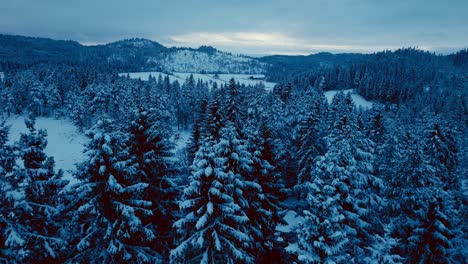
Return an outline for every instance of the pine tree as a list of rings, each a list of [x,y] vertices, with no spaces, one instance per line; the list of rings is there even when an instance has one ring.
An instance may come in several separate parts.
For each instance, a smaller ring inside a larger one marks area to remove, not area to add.
[[[248,120],[246,125],[242,125],[243,119],[240,108],[241,104],[241,96],[235,83],[234,79],[231,79],[227,91],[227,99],[224,106],[223,117],[224,129],[223,127],[221,141],[226,143],[222,156],[227,159],[226,167],[226,171],[231,171],[238,175],[236,181],[236,186],[237,190],[234,198],[245,212],[251,223],[249,230],[255,244],[252,254],[258,257],[264,257],[267,252],[271,252],[274,241],[274,236],[276,225],[282,222],[279,213],[280,208],[277,193],[283,189],[279,182],[279,178],[274,172],[275,168],[267,161],[263,159],[263,155],[271,155],[271,153],[265,153],[262,148],[263,141],[256,131],[253,116]],[[274,191],[275,186],[280,189]]]
[[[129,164],[127,173],[135,176],[135,182],[143,182],[149,184],[148,188],[145,190],[143,198],[152,202],[151,211],[153,212],[151,216],[146,218],[144,222],[152,225],[157,239],[152,245],[159,252],[163,255],[167,255],[172,242],[171,226],[174,221],[174,211],[178,208],[174,201],[177,195],[172,178],[174,171],[174,164],[171,162],[173,145],[169,140],[169,135],[165,128],[162,121],[158,118],[157,110],[144,110],[140,108],[134,112],[128,131],[127,150],[130,156]]]
[[[300,140],[301,144],[296,155],[298,162],[298,181],[295,188],[299,195],[308,188],[302,185],[309,179],[314,167],[315,161],[314,163],[315,158],[325,153],[324,130],[325,130],[324,121],[324,116],[325,108],[320,97],[315,97],[312,101],[309,114],[302,124]]]
[[[42,116],[45,110],[44,107],[46,101],[45,96],[43,84],[38,82],[36,82],[31,86],[29,95],[30,99],[29,101],[30,103],[28,107],[28,108],[31,113],[36,116]]]
[[[11,146],[7,145],[10,126],[7,125],[5,121],[1,121],[3,122],[0,122],[0,158],[0,178],[3,179],[6,174],[12,171],[15,163],[15,158],[13,154],[13,150]]]
[[[205,98],[201,103],[200,108],[200,114],[198,118],[194,124],[193,124],[191,140],[187,147],[188,155],[188,160],[190,164],[192,163],[195,156],[195,154],[198,150],[201,139],[205,137],[206,135],[206,118],[207,112],[208,102]]]
[[[290,250],[297,255],[299,261],[306,263],[343,263],[351,260],[351,256],[347,248],[351,248],[350,236],[356,233],[355,227],[348,225],[344,207],[341,201],[344,201],[349,195],[349,190],[346,181],[350,180],[350,174],[346,167],[348,165],[350,152],[349,146],[343,142],[339,142],[323,156],[319,156],[316,161],[316,176],[307,182],[308,188],[307,200],[309,208],[302,213],[306,221],[295,231],[298,239],[297,247],[291,247]]]
[[[246,213],[250,220],[252,232],[252,236],[255,242],[254,253],[257,262],[264,262],[269,259],[274,260],[279,258],[279,246],[277,242],[276,230],[277,224],[286,224],[280,215],[283,207],[279,202],[284,199],[285,194],[284,187],[277,169],[273,151],[271,132],[266,121],[262,120],[259,126],[254,125],[252,119],[249,119],[248,125],[244,128],[244,133],[247,137],[247,151],[251,153],[252,165],[252,171],[245,174],[246,180],[259,185],[262,189],[248,188],[245,192],[246,199],[250,202]]]
[[[402,154],[393,156],[398,160],[391,162],[395,165],[393,175],[387,180],[389,184],[388,192],[389,204],[389,212],[394,222],[392,236],[400,239],[398,253],[410,263],[418,263],[432,253],[427,246],[439,240],[429,242],[426,238],[429,226],[436,224],[436,227],[442,227],[435,222],[444,220],[435,218],[436,215],[442,218],[443,212],[436,214],[429,211],[431,206],[434,211],[438,205],[430,205],[433,198],[436,193],[434,192],[440,185],[440,180],[435,177],[435,171],[433,166],[431,166],[423,152],[423,147],[422,143],[407,132],[402,142],[401,147],[397,150]]]
[[[431,129],[425,131],[426,137],[422,143],[415,142],[420,147],[415,149],[410,146],[407,151],[415,152],[418,154],[413,154],[416,158],[413,164],[426,169],[425,173],[419,175],[421,182],[427,181],[425,185],[418,186],[413,190],[409,190],[412,196],[422,196],[422,200],[419,201],[414,205],[418,207],[419,214],[408,214],[412,221],[408,220],[407,223],[413,229],[411,234],[408,239],[410,245],[417,251],[408,256],[410,261],[416,263],[424,262],[439,263],[452,263],[455,249],[455,221],[460,215],[456,206],[459,193],[459,184],[456,172],[457,165],[456,146],[452,139],[450,133],[446,135],[438,124],[434,124]]]
[[[142,219],[151,215],[151,202],[143,199],[143,193],[147,188],[149,184],[139,182],[133,173],[128,173],[127,167],[130,162],[128,153],[123,146],[125,134],[117,132],[110,132],[113,128],[110,120],[100,120],[87,134],[90,139],[86,153],[86,160],[79,165],[75,177],[81,181],[71,189],[69,195],[71,201],[67,208],[72,218],[69,226],[72,233],[76,235],[71,242],[72,246],[69,260],[75,262],[97,262],[101,263],[128,262],[149,263],[158,261],[162,258],[148,246],[156,237],[152,230],[143,224]]]
[[[24,261],[38,261],[53,262],[58,261],[66,246],[66,243],[61,235],[63,230],[59,216],[61,204],[59,202],[60,198],[59,194],[68,182],[62,179],[63,174],[60,170],[57,174],[54,170],[55,163],[53,157],[49,157],[43,152],[47,144],[47,132],[44,130],[35,130],[35,119],[25,119],[26,126],[29,130],[29,134],[21,134],[20,140],[16,143],[20,158],[23,162],[24,168],[19,169],[17,172],[23,180],[25,196],[26,200],[32,209],[32,215],[23,215],[23,222],[27,227],[29,234],[27,234],[28,239],[25,245],[31,252]]]
[[[206,131],[206,137],[210,138],[215,141],[220,139],[221,135],[220,134],[221,129],[223,126],[222,116],[220,106],[219,100],[217,98],[213,98],[210,102],[208,106],[209,110],[208,111],[206,125],[207,126]]]
[[[241,95],[238,86],[233,78],[231,78],[227,87],[227,96],[226,101],[224,104],[222,112],[223,112],[224,122],[228,121],[232,122],[238,133],[242,132],[242,124],[244,116],[241,109]]]
[[[414,229],[410,238],[410,245],[414,251],[409,259],[409,262],[414,263],[451,263],[455,261],[452,259],[454,243],[452,239],[456,236],[452,230],[453,226],[452,221],[447,214],[448,210],[443,206],[446,204],[444,200],[448,196],[442,191],[434,190],[432,199],[428,200],[427,211],[422,215],[421,224]]]
[[[246,226],[250,221],[234,197],[238,191],[235,182],[240,180],[234,172],[225,168],[229,165],[225,156],[221,151],[226,150],[227,141],[223,141],[213,146],[211,141],[204,141],[196,155],[192,168],[192,173],[190,177],[190,185],[184,190],[180,208],[184,213],[184,217],[177,221],[174,225],[181,237],[177,247],[171,251],[170,259],[172,263],[182,263],[186,262],[197,263],[253,263],[253,256],[248,253],[252,248],[252,240]]]
[[[443,129],[439,124],[435,123],[431,128],[425,131],[425,144],[424,151],[429,159],[429,163],[434,167],[437,178],[438,176],[444,186],[444,190],[458,188],[459,182],[458,175],[456,174],[458,165],[458,159],[457,155],[458,151],[455,140],[451,134],[443,130]]]
[[[36,130],[34,119],[26,119],[25,123],[30,133],[21,134],[20,140],[14,146],[16,155],[12,153],[12,149],[5,145],[6,140],[2,140],[0,147],[6,155],[2,163],[2,207],[9,212],[2,212],[1,223],[3,227],[2,239],[6,247],[3,251],[8,262],[18,263],[35,261],[53,263],[62,261],[61,257],[67,243],[62,236],[62,228],[59,217],[59,193],[67,182],[61,179],[63,173],[55,173],[53,157],[48,157],[44,152],[47,142],[46,138],[47,134],[45,130]],[[22,161],[22,165],[13,164],[16,156]],[[7,134],[4,126],[2,126],[2,136]]]
[[[367,133],[367,134],[370,139],[377,144],[381,144],[385,142],[385,137],[388,133],[385,126],[384,121],[384,117],[380,109],[373,108],[371,109],[370,126]]]
[[[24,237],[20,232],[25,228],[18,221],[17,213],[30,212],[31,208],[25,201],[24,191],[20,190],[18,187],[20,179],[13,173],[15,168],[15,155],[11,146],[7,145],[9,129],[4,120],[0,124],[0,261],[7,263],[18,263],[28,253],[23,248],[26,242]]]
[[[335,120],[326,139],[328,151],[315,159],[315,166],[310,174],[301,185],[307,195],[308,209],[304,211],[305,222],[296,232],[298,239],[298,248],[294,250],[299,260],[307,263],[336,262],[342,262],[346,261],[360,263],[364,262],[369,250],[373,245],[378,231],[378,226],[368,213],[376,208],[383,202],[377,192],[382,186],[381,181],[372,174],[373,142],[364,137],[359,128],[353,102],[345,97],[342,101],[337,103],[336,108],[344,111],[334,113]]]

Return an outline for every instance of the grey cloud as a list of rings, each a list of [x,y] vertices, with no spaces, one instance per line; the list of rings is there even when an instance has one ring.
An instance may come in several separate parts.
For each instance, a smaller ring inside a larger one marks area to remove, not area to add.
[[[307,0],[293,1],[257,0],[218,1],[210,0],[191,1],[175,0],[143,0],[139,1],[107,0],[98,1],[94,0],[68,1],[58,0],[5,0],[0,5],[0,33],[50,37],[61,39],[72,39],[87,43],[102,43],[130,37],[143,37],[175,45],[194,45],[199,43],[180,43],[173,41],[172,36],[202,33],[212,34],[253,33],[280,34],[298,41],[297,45],[288,47],[252,45],[247,41],[234,47],[224,46],[239,52],[267,53],[273,50],[280,52],[301,52],[316,51],[306,47],[325,45],[361,47],[370,51],[375,47],[413,46],[438,47],[466,47],[468,40],[466,29],[468,18],[464,13],[468,8],[468,2],[462,1],[409,0],[405,1],[370,0],[355,0],[315,1]],[[217,43],[208,41],[208,45]]]

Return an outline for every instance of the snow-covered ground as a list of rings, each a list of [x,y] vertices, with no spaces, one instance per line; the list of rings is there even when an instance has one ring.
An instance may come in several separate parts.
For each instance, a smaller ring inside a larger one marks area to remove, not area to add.
[[[155,58],[148,58],[149,62],[153,61],[163,66],[166,71],[185,72],[189,71],[198,72],[216,72],[220,71],[224,72],[247,73],[261,73],[266,71],[267,64],[251,58],[218,51],[214,51],[211,54],[194,50],[181,49],[167,54],[163,59]]]
[[[191,131],[187,130],[179,130],[178,132],[177,130],[171,138],[175,145],[175,149],[174,150],[175,152],[180,151],[187,147],[188,144],[190,140],[191,135]]]
[[[349,90],[336,90],[326,91],[325,94],[326,97],[328,102],[331,103],[333,98],[337,92],[343,91],[346,95],[349,91],[351,94],[351,96],[353,100],[357,107],[363,107],[361,108],[367,109],[372,108],[373,102],[367,100],[358,94],[352,89],[347,89]]]
[[[47,138],[48,142],[45,152],[48,156],[53,156],[56,163],[56,169],[62,169],[64,172],[64,178],[70,180],[70,184],[77,182],[72,176],[72,172],[75,168],[75,164],[83,161],[84,157],[83,150],[87,140],[86,136],[78,131],[76,127],[69,120],[58,120],[53,118],[39,117],[36,120],[36,129],[46,129],[48,134]],[[20,138],[20,134],[28,131],[24,123],[24,116],[13,116],[5,120],[10,127],[9,142],[12,143],[16,141]]]
[[[266,75],[258,74],[219,74],[216,79],[214,74],[206,74],[186,72],[174,72],[171,74],[167,74],[160,72],[134,72],[130,73],[120,73],[119,76],[125,76],[128,74],[130,78],[137,79],[139,78],[146,81],[148,80],[150,75],[157,78],[161,74],[163,77],[168,76],[171,82],[178,81],[182,83],[192,74],[195,80],[200,79],[211,84],[215,82],[219,84],[217,85],[228,83],[231,78],[233,78],[238,82],[245,85],[255,85],[262,82],[265,86],[266,90],[272,90],[276,83],[263,81]],[[250,77],[256,78],[251,80]]]
[[[87,137],[82,133],[68,120],[59,120],[47,117],[38,117],[36,120],[36,129],[46,129],[48,143],[45,151],[48,156],[53,156],[56,163],[56,169],[62,169],[64,172],[64,178],[70,180],[70,184],[76,183],[78,181],[72,176],[72,172],[76,169],[74,165],[84,160],[85,156],[83,152],[85,145],[88,141]],[[7,125],[10,125],[9,142],[11,145],[19,139],[21,133],[27,133],[28,131],[24,123],[24,116],[13,116],[6,119]],[[171,139],[175,145],[174,153],[176,158],[186,147],[190,139],[191,131],[181,130],[175,132]],[[4,120],[1,117],[0,115],[0,120]]]
[[[286,214],[283,219],[286,221],[287,225],[278,225],[275,230],[286,233],[293,231],[297,226],[298,228],[299,223],[303,223],[305,219],[294,211],[293,210],[289,210]]]

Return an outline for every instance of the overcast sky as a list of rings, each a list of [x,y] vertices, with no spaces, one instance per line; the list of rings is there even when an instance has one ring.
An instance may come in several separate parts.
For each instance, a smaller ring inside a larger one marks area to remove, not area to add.
[[[140,37],[157,41],[168,46],[182,46],[197,47],[201,45],[210,45],[223,50],[239,53],[254,54],[308,54],[322,51],[339,52],[372,52],[380,50],[414,46],[439,53],[444,53],[468,47],[468,0],[322,0],[239,0],[235,1],[225,0],[139,0],[0,0],[0,33],[75,40],[88,45],[105,43],[127,38]]]

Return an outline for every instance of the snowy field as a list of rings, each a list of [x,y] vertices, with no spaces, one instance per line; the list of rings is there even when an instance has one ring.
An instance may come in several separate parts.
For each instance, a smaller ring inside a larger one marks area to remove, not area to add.
[[[137,79],[139,78],[146,81],[148,80],[150,75],[157,78],[161,74],[163,77],[168,76],[171,82],[178,81],[182,84],[192,73],[195,80],[200,79],[211,84],[215,82],[219,84],[223,84],[228,83],[231,78],[233,78],[238,82],[245,85],[255,85],[262,82],[265,86],[266,90],[272,90],[276,83],[270,82],[266,82],[260,79],[265,78],[265,75],[259,74],[218,74],[217,78],[215,78],[215,74],[203,74],[199,73],[179,72],[175,72],[171,74],[167,74],[160,72],[135,72],[131,73],[120,73],[119,76],[125,76],[128,74],[130,78]],[[256,78],[251,80],[250,77]]]
[[[83,150],[87,140],[86,136],[78,131],[76,127],[69,120],[57,120],[53,118],[39,117],[36,120],[36,129],[46,129],[48,135],[47,137],[48,143],[45,151],[48,156],[53,156],[56,163],[56,169],[62,169],[64,172],[64,178],[70,180],[70,184],[77,182],[72,176],[72,172],[75,168],[75,164],[81,162],[84,158]],[[13,116],[5,120],[10,127],[9,142],[13,143],[19,139],[21,133],[26,133],[28,131],[24,123],[24,116]]]
[[[374,103],[374,102],[369,101],[364,98],[355,92],[354,91],[353,89],[350,89],[346,90],[336,90],[326,91],[325,93],[328,103],[331,103],[333,98],[337,92],[343,91],[346,95],[349,91],[351,94],[351,96],[353,100],[357,107],[361,107],[365,109],[370,109]]]
[[[72,173],[75,169],[75,164],[82,162],[84,159],[84,146],[88,141],[87,137],[82,133],[68,120],[59,120],[47,117],[38,117],[36,120],[36,129],[46,129],[48,143],[45,151],[48,156],[53,156],[56,163],[56,170],[61,169],[64,171],[64,178],[70,180],[70,184],[76,183],[77,181],[72,175]],[[19,139],[21,133],[27,133],[28,131],[24,123],[24,116],[13,116],[6,119],[7,125],[10,125],[9,143],[12,144]],[[190,139],[190,131],[175,131],[175,135],[171,139],[175,144],[174,154],[177,156],[186,147],[188,142]],[[0,120],[4,120],[1,117],[0,115]]]

